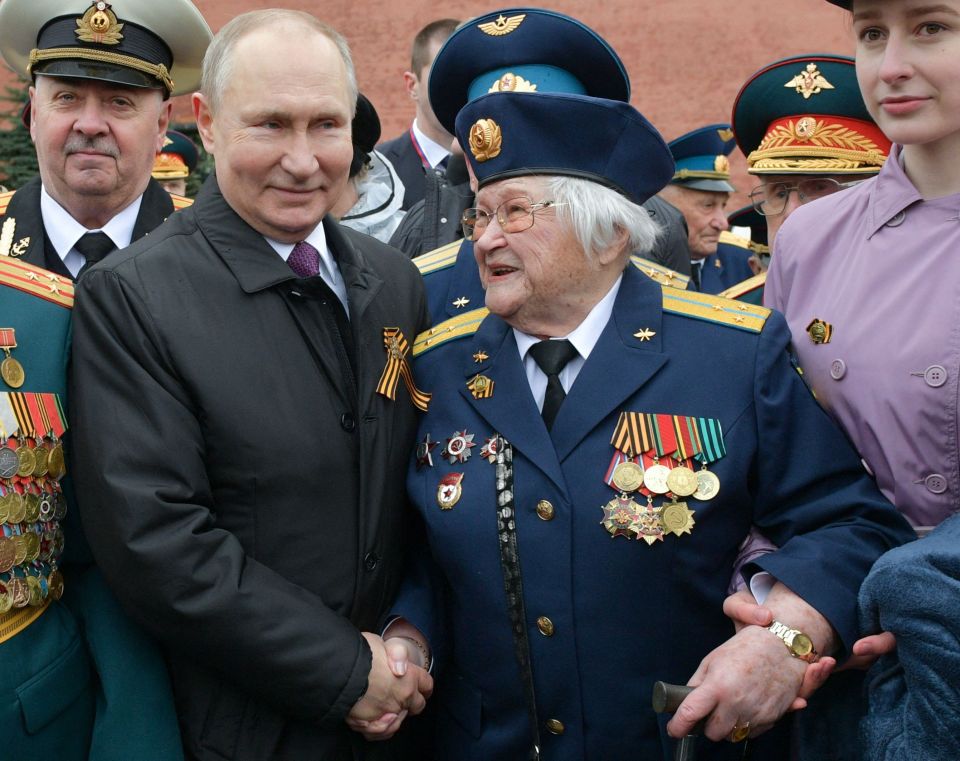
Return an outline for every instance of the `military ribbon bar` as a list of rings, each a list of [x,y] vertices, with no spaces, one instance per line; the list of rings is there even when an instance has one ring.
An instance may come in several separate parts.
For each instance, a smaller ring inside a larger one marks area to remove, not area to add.
[[[26,400],[27,394],[10,391],[8,395],[18,424],[18,429],[23,436],[33,437],[37,435],[33,420],[30,414],[30,410]]]
[[[704,463],[710,463],[722,458],[726,454],[721,425],[719,420],[707,418],[696,418],[696,425],[701,441],[701,451],[697,458]]]
[[[385,327],[383,331],[384,337],[384,344],[387,355],[387,362],[376,390],[379,394],[395,401],[397,385],[402,377],[415,407],[423,412],[427,410],[432,394],[418,389],[415,385],[410,367],[406,357],[409,350],[409,345],[402,332],[398,327]]]
[[[646,415],[635,412],[621,412],[610,443],[616,449],[623,452],[630,458],[634,458],[640,454],[653,448],[653,438]]]

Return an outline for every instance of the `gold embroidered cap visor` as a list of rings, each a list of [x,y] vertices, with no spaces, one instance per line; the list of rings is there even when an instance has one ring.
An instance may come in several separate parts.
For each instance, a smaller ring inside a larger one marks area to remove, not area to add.
[[[191,0],[118,0],[112,3],[83,0],[1,0],[0,5],[0,53],[9,66],[22,76],[29,78],[39,75],[100,80],[127,86],[163,89],[167,96],[193,92],[199,85],[202,60],[212,36],[211,30]]]

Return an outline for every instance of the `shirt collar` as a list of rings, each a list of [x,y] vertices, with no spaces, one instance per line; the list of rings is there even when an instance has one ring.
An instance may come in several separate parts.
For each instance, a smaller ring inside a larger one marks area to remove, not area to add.
[[[321,258],[322,266],[335,266],[332,255],[327,244],[325,232],[322,223],[316,226],[315,228],[304,240],[312,245],[319,253]],[[280,242],[264,236],[266,241],[278,254],[286,263],[296,244],[288,243]]]
[[[611,317],[615,300],[623,278],[622,274],[603,298],[591,310],[582,322],[569,334],[558,338],[564,338],[570,341],[581,357],[586,361],[595,346],[601,334]],[[530,347],[542,340],[513,328],[521,360],[525,360]]]
[[[87,229],[73,218],[45,189],[41,186],[41,214],[45,231],[58,256],[63,261],[85,233],[97,231]],[[119,250],[130,245],[142,200],[142,195],[112,218],[99,230],[108,235]]]
[[[876,179],[870,192],[870,200],[868,214],[868,237],[872,236],[897,216],[902,213],[912,204],[923,200],[921,195],[907,176],[903,167],[901,155],[902,146],[895,144]]]
[[[412,130],[420,149],[430,164],[434,168],[442,161],[451,154],[449,146],[444,146],[435,142],[421,131],[415,118],[412,126]]]

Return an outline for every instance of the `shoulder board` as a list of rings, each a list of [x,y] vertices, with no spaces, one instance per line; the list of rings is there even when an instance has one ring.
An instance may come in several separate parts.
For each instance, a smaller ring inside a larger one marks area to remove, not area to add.
[[[173,203],[174,207],[177,211],[190,206],[194,203],[194,200],[192,199],[174,194],[171,194],[171,199]]]
[[[74,299],[74,284],[69,279],[22,261],[5,256],[0,256],[0,285],[14,288],[67,308],[72,308]]]
[[[723,243],[746,249],[752,249],[751,245],[752,241],[748,239],[725,230],[720,233],[719,239],[719,243]]]
[[[731,299],[738,299],[749,293],[758,289],[764,287],[767,275],[766,271],[735,284],[723,291],[718,295],[724,298]]]
[[[668,268],[658,263],[648,260],[636,255],[632,255],[631,260],[634,266],[649,277],[662,285],[685,289],[690,279],[689,276],[684,275]]]
[[[663,307],[664,311],[731,327],[750,332],[760,332],[771,310],[764,307],[711,295],[665,287],[663,291]]]
[[[457,240],[414,258],[412,261],[418,268],[423,275],[452,266],[456,261],[459,250],[462,243],[462,239]]]
[[[461,314],[444,321],[417,336],[414,342],[413,356],[416,357],[449,341],[474,334],[489,313],[488,309],[484,307]]]
[[[14,196],[15,191],[7,191],[0,194],[0,216],[4,215],[8,206],[10,199]]]

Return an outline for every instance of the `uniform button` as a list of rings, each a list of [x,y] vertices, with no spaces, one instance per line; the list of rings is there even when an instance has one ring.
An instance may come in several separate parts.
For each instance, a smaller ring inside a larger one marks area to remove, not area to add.
[[[555,515],[555,510],[552,504],[546,500],[541,500],[537,503],[536,510],[538,517],[545,521],[549,521],[553,519]]]
[[[545,636],[549,637],[553,636],[555,629],[553,622],[547,616],[542,616],[537,619],[537,626],[540,632]]]
[[[340,419],[340,423],[343,430],[351,434],[356,428],[356,421],[354,417],[351,413],[343,413]]]
[[[379,556],[374,552],[368,552],[364,557],[363,561],[365,570],[370,571],[374,571],[379,564]]]
[[[906,214],[905,211],[902,210],[898,212],[887,222],[885,224],[890,227],[898,227],[904,222]]]
[[[441,217],[440,220],[441,224],[446,224],[447,222],[447,218],[445,217]]]
[[[546,721],[546,727],[549,732],[555,735],[561,735],[565,732],[565,727],[563,723],[556,719],[550,719]]]
[[[835,380],[840,380],[846,375],[846,367],[845,362],[841,359],[836,359],[831,362],[830,369],[830,375]]]
[[[935,473],[927,476],[924,480],[925,487],[932,493],[937,494],[943,494],[947,489],[947,480],[943,475]]]
[[[947,371],[943,366],[937,365],[931,365],[924,371],[923,376],[925,383],[931,387],[938,388],[944,385],[947,380]]]

